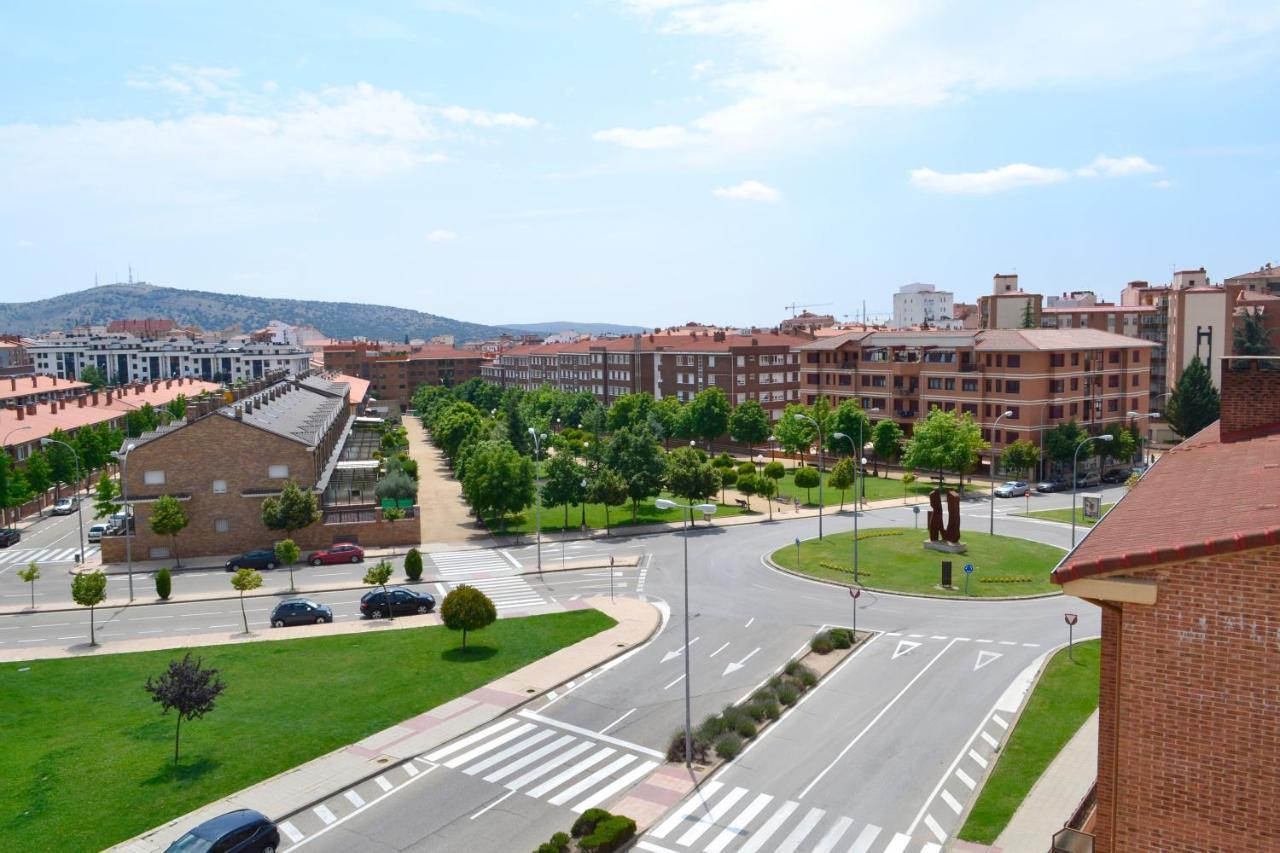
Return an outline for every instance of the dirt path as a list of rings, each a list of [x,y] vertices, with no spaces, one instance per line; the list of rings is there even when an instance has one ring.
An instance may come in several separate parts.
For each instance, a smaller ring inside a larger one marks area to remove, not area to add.
[[[451,471],[441,452],[429,442],[424,428],[417,418],[406,416],[403,421],[409,440],[409,454],[418,464],[418,505],[421,509],[420,518],[420,542],[424,545],[465,542],[488,538],[488,531],[477,524],[461,494],[460,484],[452,477]]]

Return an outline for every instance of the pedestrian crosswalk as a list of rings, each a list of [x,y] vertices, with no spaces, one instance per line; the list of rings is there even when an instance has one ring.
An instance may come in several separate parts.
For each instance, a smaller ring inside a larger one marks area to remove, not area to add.
[[[658,853],[681,853],[694,850],[709,853],[834,853],[941,853],[941,844],[933,840],[887,830],[877,825],[815,807],[806,807],[798,802],[711,780],[689,796],[637,842],[637,849]]]
[[[0,566],[14,564],[25,564],[33,561],[41,564],[71,562],[75,562],[75,556],[80,550],[78,546],[64,547],[60,546],[51,548],[12,548],[0,549]],[[99,553],[100,547],[96,545],[88,545],[85,550],[85,559],[90,558]]]
[[[479,589],[492,600],[499,611],[537,607],[547,603],[519,573],[518,564],[504,556],[500,551],[491,549],[478,549],[461,551],[434,553],[428,555],[446,586],[450,589],[464,583]]]
[[[277,823],[281,838],[280,850],[286,850],[345,821],[361,810],[376,803],[402,787],[423,777],[430,770],[416,760],[388,768],[385,772],[301,811],[288,816]]]

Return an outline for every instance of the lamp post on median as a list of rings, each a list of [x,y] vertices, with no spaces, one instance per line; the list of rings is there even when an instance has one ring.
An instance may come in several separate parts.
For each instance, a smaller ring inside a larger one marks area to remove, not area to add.
[[[532,436],[535,446],[535,503],[536,507],[535,516],[535,532],[538,573],[542,572],[540,530],[540,511],[541,507],[540,492],[538,488],[540,453],[540,440],[546,440],[546,433],[540,435],[534,427],[528,427],[528,433]]]
[[[121,463],[121,497],[125,513],[125,524],[126,554],[130,602],[134,600],[131,545],[132,529],[132,514],[127,493],[127,459],[130,452],[135,448],[136,444],[130,443],[125,446],[124,452],[112,451],[111,456]]]
[[[1078,455],[1080,450],[1091,441],[1111,442],[1114,436],[1104,433],[1096,436],[1089,436],[1079,442],[1076,447],[1073,456],[1073,465],[1071,542],[1073,549],[1076,543],[1076,498],[1078,490]]]
[[[684,595],[684,626],[685,708],[685,747],[686,767],[692,767],[691,689],[690,684],[690,644],[688,546],[688,525],[684,522],[682,514],[684,553],[683,589]],[[677,508],[691,512],[696,509],[706,514],[714,514],[717,509],[716,505],[707,503],[702,504],[682,505],[668,499],[659,498],[655,502],[655,507],[662,510]]]
[[[79,455],[73,446],[66,442],[43,436],[40,440],[41,447],[53,444],[58,444],[67,448],[73,455],[75,461],[77,482],[76,493],[77,518],[79,531],[77,562],[82,564],[84,560],[84,547],[82,511],[82,502],[79,497],[79,491],[82,481]]]
[[[819,501],[818,516],[818,540],[823,539],[823,508],[824,502],[823,481],[823,469],[824,459],[823,452],[824,438],[821,424],[811,417],[803,414],[796,414],[797,418],[807,421],[814,425],[817,434],[818,442]],[[856,518],[856,507],[855,509],[855,520]]]
[[[990,485],[991,490],[990,495],[990,522],[989,533],[994,536],[994,502],[995,478],[997,467],[997,455],[994,449],[992,451],[991,470],[989,471]],[[1007,410],[995,418],[992,434],[994,439],[998,434],[997,427],[1002,418],[1013,416],[1013,410]]]

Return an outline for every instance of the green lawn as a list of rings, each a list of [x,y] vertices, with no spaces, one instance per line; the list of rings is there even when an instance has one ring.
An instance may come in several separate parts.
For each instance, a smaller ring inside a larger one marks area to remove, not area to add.
[[[969,580],[969,597],[1000,597],[1056,592],[1059,588],[1049,582],[1049,572],[1062,557],[1063,551],[1055,547],[1027,540],[962,530],[961,541],[968,546],[967,554],[950,556],[924,549],[921,543],[929,537],[925,529],[899,528],[870,528],[861,531],[859,541],[859,572],[861,583],[871,588],[904,592],[963,597],[964,565],[971,562],[976,568]],[[822,579],[845,583],[852,582],[853,533],[845,532],[826,536],[823,540],[810,539],[801,542],[798,566],[796,546],[790,545],[773,552],[772,559],[778,565]],[[953,584],[958,588],[949,590],[940,587],[940,563],[945,558],[953,561]]]
[[[636,521],[632,522],[632,510],[630,502],[620,506],[609,508],[610,527],[623,527],[631,525],[681,521],[681,510],[658,510],[651,499],[638,505]],[[565,530],[565,505],[542,506],[541,515],[541,528],[545,533]],[[505,531],[509,533],[533,534],[535,530],[535,507],[530,507],[521,514],[507,517]],[[588,528],[605,529],[605,507],[601,504],[586,504],[586,523]],[[568,530],[578,530],[582,521],[582,506],[575,504],[568,507]],[[735,504],[718,504],[716,518],[745,514],[745,510]],[[752,497],[753,513],[763,513],[767,509],[762,499]],[[661,496],[682,503],[688,502],[664,492]],[[496,532],[502,530],[495,520],[489,527]],[[701,522],[701,516],[697,515],[696,521]]]
[[[1028,513],[1017,513],[1021,516],[1071,524],[1072,510],[1068,508],[1035,511]],[[1093,519],[1083,517],[1083,508],[1078,505],[1075,511],[1077,525],[1092,526],[1097,522]],[[1102,514],[1110,510],[1114,503],[1107,503],[1102,505]]]
[[[195,808],[441,704],[614,624],[613,620],[596,610],[501,620],[469,637],[467,654],[460,654],[458,634],[439,627],[209,647],[192,651],[219,670],[227,687],[206,719],[183,723],[181,767],[172,770],[175,718],[163,715],[142,687],[148,676],[160,674],[183,650],[0,664],[0,728],[5,733],[0,758],[0,830],[5,850],[95,851],[126,839]]]
[[[1075,645],[1074,662],[1069,660],[1067,650],[1061,650],[1053,657],[1033,692],[1026,707],[959,834],[960,839],[986,845],[992,844],[1004,829],[1022,801],[1043,772],[1098,705],[1100,640],[1092,640]]]
[[[926,496],[935,487],[935,483],[928,479],[919,480],[905,487],[900,479],[888,479],[871,476],[868,468],[868,475],[865,479],[865,497],[868,502],[890,499],[917,498]],[[788,467],[785,477],[778,481],[779,496],[789,499],[799,497],[803,506],[817,507],[819,502],[819,490],[815,487],[809,490],[795,487],[792,470]],[[840,491],[827,486],[828,472],[823,475],[824,488],[822,497],[824,506],[839,506],[842,502]],[[844,493],[844,502],[847,507],[852,507],[854,491],[850,489]],[[958,482],[948,482],[950,488],[958,488]]]

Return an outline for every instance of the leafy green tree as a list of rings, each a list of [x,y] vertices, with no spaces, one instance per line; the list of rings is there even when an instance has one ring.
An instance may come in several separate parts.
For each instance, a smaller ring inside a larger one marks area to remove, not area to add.
[[[1006,446],[1002,452],[1000,458],[1001,467],[1005,470],[1018,472],[1029,479],[1040,458],[1040,452],[1036,445],[1025,439],[1020,439]]]
[[[770,521],[772,519],[772,499],[777,493],[779,489],[778,480],[767,474],[767,465],[765,475],[756,478],[756,493],[766,499],[768,505]],[[738,486],[741,488],[741,481]]]
[[[167,670],[154,681],[149,676],[143,688],[152,695],[153,701],[161,704],[163,715],[172,710],[177,710],[174,751],[174,764],[176,768],[179,760],[180,736],[181,725],[184,719],[190,721],[201,718],[214,709],[215,700],[226,689],[216,668],[203,669],[201,658],[194,658],[189,651],[181,661],[171,661]]]
[[[80,370],[79,381],[87,383],[92,391],[100,391],[106,384],[106,378],[98,367],[92,363],[84,367]]]
[[[389,620],[393,620],[394,616],[389,593],[387,586],[393,571],[391,564],[385,560],[381,560],[376,564],[368,568],[363,579],[364,583],[371,586],[381,586],[383,593],[383,598]]]
[[[264,582],[260,572],[250,568],[242,567],[237,569],[231,579],[231,584],[238,594],[244,622],[245,634],[249,633],[249,627],[247,621],[247,615],[244,605],[244,593],[260,588]]]
[[[1035,328],[1035,322],[1031,298],[1024,301],[1022,314],[1020,323],[1020,327],[1024,329],[1031,329]]]
[[[730,413],[730,404],[722,389],[713,386],[698,392],[687,408],[688,427],[691,437],[703,440],[709,449],[711,441],[725,434],[728,429]]]
[[[787,453],[796,454],[808,448],[813,443],[816,433],[813,425],[800,416],[808,414],[803,406],[794,403],[786,405],[783,415],[776,423],[774,429],[774,434],[781,448]]]
[[[585,476],[585,469],[568,454],[559,454],[548,460],[544,469],[544,480],[541,491],[541,499],[544,507],[563,505],[564,513],[563,528],[568,529],[568,519],[569,505],[581,503],[585,498],[585,489],[581,484]]]
[[[1245,308],[1238,317],[1233,333],[1233,354],[1240,356],[1268,356],[1275,355],[1275,346],[1271,340],[1272,330],[1267,327],[1262,309],[1256,306],[1252,309]]]
[[[1178,380],[1169,399],[1164,413],[1171,427],[1183,438],[1191,437],[1220,418],[1220,403],[1219,392],[1213,385],[1209,370],[1195,355]]]
[[[1067,465],[1071,464],[1076,449],[1080,442],[1087,438],[1088,434],[1074,418],[1066,423],[1062,423],[1045,433],[1044,442],[1044,451],[1049,460],[1059,465]]]
[[[965,484],[964,477],[972,473],[978,466],[982,452],[990,447],[990,443],[983,439],[981,429],[970,414],[964,413],[956,419],[957,429],[954,468],[961,476],[960,491],[964,493]]]
[[[606,454],[606,465],[620,475],[627,484],[628,496],[631,500],[633,509],[633,523],[636,518],[639,502],[659,494],[662,488],[666,470],[662,452],[653,435],[648,429],[640,427],[630,427],[614,433]]]
[[[776,486],[786,475],[784,464],[775,460],[764,465],[761,473],[763,477],[774,481]],[[758,490],[757,494],[764,494],[764,492]],[[779,489],[774,489],[775,495]]]
[[[671,439],[679,438],[684,435],[684,404],[677,398],[673,396],[667,396],[655,402],[648,414],[648,423],[651,433],[662,442],[663,448],[667,447]]]
[[[72,439],[60,429],[55,429],[49,435],[50,443],[46,445],[45,454],[49,464],[49,470],[55,484],[58,488],[57,495],[61,497],[61,487],[75,483],[78,471],[77,458],[71,447]]]
[[[749,457],[755,445],[765,442],[770,434],[771,425],[768,414],[758,401],[748,400],[737,405],[729,415],[728,430],[737,441],[746,443]]]
[[[167,403],[165,407],[169,414],[173,420],[181,420],[186,416],[188,401],[186,394],[178,394],[175,398]]]
[[[872,430],[871,436],[876,462],[876,469],[874,473],[878,476],[878,462],[883,459],[887,463],[894,463],[901,457],[903,450],[904,434],[900,426],[893,419],[885,419],[878,422]]]
[[[87,426],[76,430],[74,444],[79,457],[81,470],[86,475],[95,470],[103,468],[109,459],[106,448],[102,441],[102,435],[95,429]]]
[[[297,531],[308,527],[320,519],[320,513],[316,496],[312,490],[301,488],[295,481],[290,480],[285,482],[279,495],[265,498],[261,508],[261,518],[263,524],[268,530],[285,532],[289,540],[294,539]]]
[[[691,447],[681,447],[669,452],[666,461],[666,484],[671,493],[692,503],[703,502],[713,497],[720,488],[720,474],[708,461],[704,461]],[[690,509],[691,522],[693,517]]]
[[[754,471],[739,475],[736,486],[739,493],[743,495],[747,503],[747,510],[750,511],[750,498],[757,493],[758,481],[760,480]]]
[[[528,424],[520,408],[520,398],[519,394],[505,393],[502,398],[498,416],[504,427],[507,440],[517,452],[523,455],[530,455],[533,450],[532,440],[528,432]],[[519,389],[510,389],[514,391]]]
[[[590,480],[588,488],[589,498],[592,502],[603,505],[606,517],[606,534],[610,529],[610,507],[623,505],[628,499],[627,482],[619,473],[608,467],[599,466]]]
[[[456,460],[462,447],[471,440],[479,440],[485,430],[484,419],[475,407],[467,403],[456,403],[447,409],[440,410],[432,426],[432,438],[451,463]]]
[[[26,461],[23,472],[29,490],[36,495],[43,496],[53,484],[53,474],[46,452],[38,451],[31,454]]]
[[[845,492],[855,485],[856,475],[856,470],[853,459],[848,456],[839,460],[833,467],[828,478],[828,485],[840,491],[841,497],[840,511],[843,511]]]
[[[468,456],[462,483],[463,494],[480,518],[498,518],[501,528],[504,532],[507,514],[521,511],[535,502],[534,465],[531,459],[518,453],[511,445],[503,441],[488,440],[478,443]]]
[[[865,442],[871,439],[873,431],[869,418],[855,399],[844,399],[831,414],[828,420],[826,436],[828,451],[843,454],[861,455],[862,451],[857,445],[860,439]],[[838,439],[833,436],[838,432],[848,436],[849,440]]]
[[[725,503],[724,493],[725,489],[734,486],[738,480],[738,473],[733,467],[727,468],[717,468],[720,480],[721,494],[721,503]]]
[[[71,590],[73,600],[77,605],[90,608],[91,646],[97,646],[95,632],[94,609],[105,600],[107,579],[105,574],[101,571],[75,573],[73,577]]]
[[[274,551],[277,561],[288,568],[290,576],[290,590],[294,591],[294,565],[301,556],[300,548],[292,538],[287,538],[276,543],[274,547]]]
[[[189,522],[184,507],[175,497],[164,495],[157,499],[152,506],[152,512],[149,522],[152,532],[158,536],[169,536],[173,543],[176,566],[181,566],[177,537]]]
[[[375,487],[375,495],[380,501],[386,499],[398,500],[416,498],[417,492],[417,483],[402,469],[396,469],[389,472],[380,479]]]
[[[416,548],[410,548],[405,557],[404,564],[406,575],[410,580],[415,582],[421,579],[423,571],[423,561],[420,551]]]
[[[31,609],[35,610],[34,593],[34,587],[35,583],[41,576],[40,568],[37,562],[33,560],[26,567],[18,570],[17,575],[20,581],[30,585],[31,601]]]
[[[1112,441],[1096,441],[1092,443],[1092,450],[1098,457],[1101,463],[1105,465],[1110,460],[1131,460],[1137,450],[1137,443],[1132,432],[1127,425],[1114,424],[1105,429],[1103,433],[1112,436]]]
[[[100,519],[111,515],[117,511],[119,506],[114,500],[119,496],[120,491],[115,482],[105,471],[101,476],[97,485],[94,505],[95,519]]]
[[[440,611],[442,621],[448,629],[462,632],[462,648],[466,649],[467,635],[469,631],[481,630],[494,622],[497,617],[495,604],[482,592],[477,588],[461,583],[446,595]]]
[[[745,461],[739,464],[738,464],[736,469],[740,478],[749,475],[755,475],[759,473],[755,464],[749,461]]]
[[[811,489],[819,486],[821,480],[820,475],[817,469],[806,466],[802,466],[794,471],[793,479],[797,487],[806,489],[806,504],[812,503],[811,498]]]
[[[976,468],[979,453],[988,446],[981,436],[980,430],[967,413],[959,417],[953,412],[943,411],[935,406],[925,418],[918,422],[903,457],[903,463],[907,468],[938,471],[940,485],[945,470],[954,471],[961,475],[961,484],[963,489],[963,476]]]
[[[636,426],[648,426],[650,413],[654,407],[655,401],[651,394],[641,392],[627,394],[615,399],[608,409],[606,419],[607,428],[610,433]]]

